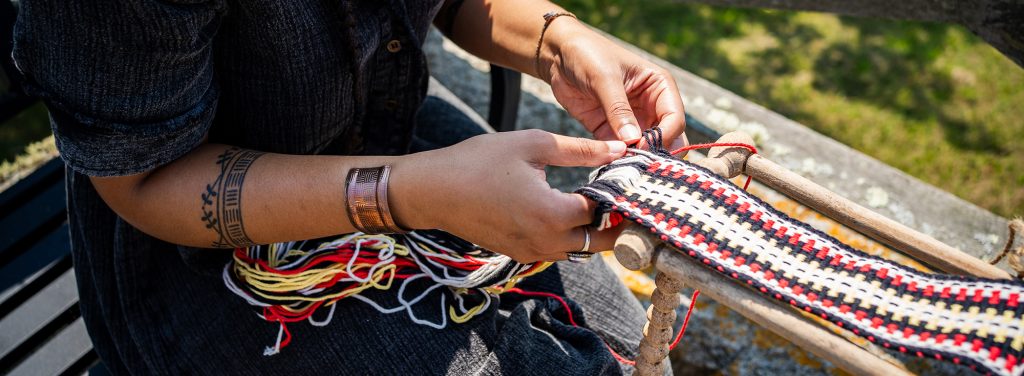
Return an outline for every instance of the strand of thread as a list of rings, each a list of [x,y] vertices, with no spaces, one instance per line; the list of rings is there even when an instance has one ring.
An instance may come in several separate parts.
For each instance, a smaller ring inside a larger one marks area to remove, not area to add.
[[[752,153],[750,154],[758,154],[757,148],[752,145],[744,143],[705,143],[703,144],[695,144],[682,147],[670,152],[670,154],[674,156],[680,153],[692,150],[701,149],[709,149],[715,147],[740,147],[746,149]],[[743,190],[747,190],[748,187],[752,180],[752,177],[748,175],[744,185],[743,186]]]

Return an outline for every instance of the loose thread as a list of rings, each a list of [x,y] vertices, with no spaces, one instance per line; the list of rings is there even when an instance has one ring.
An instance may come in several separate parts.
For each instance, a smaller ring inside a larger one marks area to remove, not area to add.
[[[691,297],[690,303],[687,312],[680,330],[672,344],[670,345],[670,349],[674,349],[677,345],[683,336],[685,332],[692,313],[695,307],[696,301],[700,294],[700,290],[695,289]]]
[[[558,295],[553,293],[533,291],[526,291],[519,288],[511,288],[504,291],[519,294],[525,296],[533,296],[553,298],[558,301],[566,312],[570,324],[575,327],[580,327],[575,321],[571,310],[565,299]],[[674,340],[669,347],[670,351],[674,349],[683,337],[687,328],[692,313],[695,307],[696,301],[700,294],[700,290],[694,290],[688,308],[687,313],[681,327]],[[636,362],[627,358],[618,353],[605,340],[604,344],[614,358],[621,363],[634,366]]]
[[[276,342],[264,350],[267,356],[279,353],[293,341],[288,324],[306,321],[315,326],[324,326],[331,320],[338,301],[347,298],[361,300],[383,314],[406,312],[414,323],[440,329],[446,327],[449,320],[456,323],[465,322],[485,311],[491,302],[492,297],[521,279],[544,270],[551,263],[517,264],[507,256],[479,249],[468,250],[452,235],[436,231],[424,231],[391,237],[383,235],[352,234],[318,245],[310,250],[295,249],[295,243],[284,243],[236,249],[231,263],[225,266],[222,277],[226,287],[251,305],[262,310],[261,317],[266,321],[280,324]],[[450,306],[445,304],[445,291],[440,291],[442,309],[438,314],[440,321],[417,317],[412,307],[442,286],[449,286],[454,300]],[[399,307],[384,307],[359,294],[369,290],[390,290],[394,284],[398,287]],[[414,297],[406,299],[403,291],[415,281],[426,281],[433,284]],[[331,310],[324,321],[316,321],[312,314],[324,307]],[[459,245],[463,247],[450,247],[445,244]]]
[[[744,143],[705,143],[703,144],[697,144],[685,146],[670,152],[670,154],[674,156],[682,152],[698,149],[709,149],[715,147],[741,147],[747,149],[753,154],[758,154],[757,148],[752,145]],[[752,176],[748,175],[742,190],[747,190],[748,187],[752,180]]]

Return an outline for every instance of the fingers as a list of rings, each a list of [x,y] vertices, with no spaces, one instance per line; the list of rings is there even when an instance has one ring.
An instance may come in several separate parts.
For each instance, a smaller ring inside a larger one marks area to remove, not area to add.
[[[614,79],[608,79],[596,87],[596,94],[606,115],[608,130],[604,130],[605,135],[612,133],[625,142],[642,141],[642,128],[656,125],[661,129],[665,144],[661,147],[670,147],[674,141],[684,134],[685,126],[685,114],[681,96],[673,77],[663,69],[655,67],[636,69],[636,77],[631,79],[632,84],[627,85]],[[632,95],[637,106],[643,106],[637,109],[647,123],[641,125],[630,101]],[[603,125],[594,130],[596,137]]]
[[[674,152],[682,148],[689,145],[688,139],[685,133],[683,133],[672,142],[670,147],[668,147],[667,151]],[[682,158],[688,153],[684,152],[675,156],[678,158]]]
[[[600,231],[593,227],[587,227],[591,238],[590,246],[587,252],[595,253],[607,251],[613,249],[616,240],[621,233],[622,229],[618,227],[614,228],[611,228]],[[573,237],[578,245],[574,250],[580,250],[583,244],[582,240],[584,240],[582,232],[583,226],[574,228],[571,232],[576,236],[569,235]]]
[[[596,203],[579,194],[574,193],[570,194],[558,192],[558,198],[551,200],[556,206],[550,209],[554,221],[561,225],[560,228],[570,228],[590,224],[593,220],[596,207]]]
[[[590,236],[590,243],[587,252],[596,254],[597,253],[608,251],[613,249],[615,241],[621,232],[621,228],[613,228],[600,231],[592,227],[585,227]],[[567,252],[574,252],[581,251],[586,241],[586,236],[584,233],[584,226],[573,228],[565,233],[563,242],[569,247],[565,251],[552,254],[547,259],[547,261],[552,261],[567,260]]]
[[[597,88],[597,96],[604,110],[609,124],[619,139],[627,143],[635,142],[641,138],[641,130],[639,124],[631,106],[623,84],[614,80],[607,80],[604,84]]]
[[[671,141],[671,145],[662,145],[673,150],[688,144],[684,133],[686,125],[684,107],[679,90],[674,80],[668,72],[655,73],[661,77],[660,82],[663,87],[658,91],[654,109],[658,120],[658,127],[662,129],[664,140],[667,142]],[[682,144],[678,143],[680,139],[684,140]]]
[[[582,138],[564,136],[540,131],[530,132],[525,136],[532,138],[528,142],[527,150],[530,154],[532,162],[544,165],[548,165],[572,167],[597,167],[609,163],[625,154],[626,148],[625,142],[619,141],[600,141]]]
[[[592,132],[595,139],[602,140],[618,140],[619,138],[613,129],[605,122],[600,125]]]
[[[580,251],[583,247],[585,238],[582,228],[591,224],[595,218],[596,203],[578,194],[569,194],[559,193],[560,198],[554,199],[555,207],[549,212],[555,217],[550,220],[558,225],[559,235],[551,238],[551,243],[547,248],[550,252],[551,257],[555,259],[565,259],[565,252]],[[612,248],[617,237],[621,230],[617,229],[609,229],[601,232],[592,227],[588,227],[591,238],[589,252],[599,252],[608,250]]]

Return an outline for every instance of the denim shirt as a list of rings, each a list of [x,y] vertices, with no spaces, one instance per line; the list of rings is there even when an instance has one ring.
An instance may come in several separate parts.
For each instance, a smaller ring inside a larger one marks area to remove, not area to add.
[[[173,353],[176,337],[187,333],[167,333],[167,320],[184,320],[195,306],[222,308],[224,316],[245,312],[245,319],[255,319],[250,310],[221,292],[220,273],[230,256],[228,251],[191,249],[160,241],[132,227],[109,209],[90,184],[88,176],[120,176],[140,173],[174,161],[207,140],[268,152],[296,154],[402,154],[409,149],[414,117],[426,93],[428,74],[421,45],[442,1],[380,0],[373,1],[243,0],[22,0],[15,30],[14,61],[24,76],[26,91],[45,100],[58,148],[67,165],[69,213],[73,254],[83,317],[98,352],[115,374],[175,369],[178,365],[164,353]]]

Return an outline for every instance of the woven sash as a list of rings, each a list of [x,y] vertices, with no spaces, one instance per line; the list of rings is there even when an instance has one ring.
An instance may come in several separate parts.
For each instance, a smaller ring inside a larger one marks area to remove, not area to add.
[[[1007,375],[1021,375],[1024,366],[1020,366],[1024,336],[1021,301],[1024,287],[1020,282],[924,273],[851,248],[829,236],[787,216],[723,178],[705,169],[667,155],[636,150],[634,155],[620,159],[598,170],[579,192],[600,203],[601,218],[599,227],[615,226],[622,219],[634,221],[658,234],[665,243],[712,269],[765,295],[827,320],[852,333],[889,349],[921,357],[931,357],[963,365],[982,372]]]

